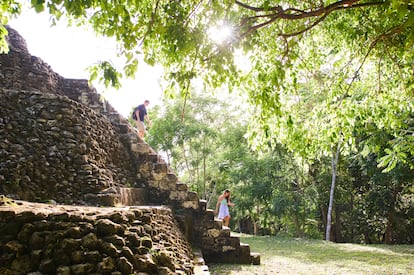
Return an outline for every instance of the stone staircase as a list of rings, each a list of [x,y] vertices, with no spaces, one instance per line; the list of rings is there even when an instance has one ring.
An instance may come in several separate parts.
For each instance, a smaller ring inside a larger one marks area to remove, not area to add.
[[[222,220],[214,218],[214,211],[206,208],[207,204],[205,200],[200,200],[196,193],[188,190],[187,185],[179,181],[177,177],[170,169],[165,161],[146,143],[138,137],[137,130],[130,126],[127,120],[116,112],[108,112],[104,110],[111,108],[101,108],[108,103],[99,104],[88,102],[88,93],[81,96],[84,105],[95,106],[94,110],[107,116],[114,127],[122,137],[123,142],[128,145],[136,162],[138,180],[134,187],[129,188],[116,188],[112,194],[115,199],[109,199],[104,194],[109,190],[104,190],[100,196],[106,200],[110,205],[114,205],[118,202],[125,205],[146,205],[150,204],[170,206],[184,234],[194,246],[199,247],[206,262],[250,264],[260,265],[260,254],[252,253],[248,244],[241,243],[239,237],[232,234],[230,228],[223,226]],[[136,199],[122,199],[121,193],[138,194]]]

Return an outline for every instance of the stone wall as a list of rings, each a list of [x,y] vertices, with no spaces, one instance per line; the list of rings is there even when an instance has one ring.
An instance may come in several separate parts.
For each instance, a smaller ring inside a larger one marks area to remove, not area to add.
[[[0,196],[0,274],[27,274],[33,272],[41,272],[36,274],[136,274],[140,272],[144,274],[192,274],[194,267],[190,245],[184,239],[175,223],[170,209],[163,207],[141,207],[107,208],[64,206],[56,206],[7,200]]]
[[[10,51],[6,54],[2,54],[0,65],[0,87],[11,90],[22,91],[35,91],[43,93],[49,93],[63,95],[77,101],[83,92],[89,92],[89,96],[99,97],[94,88],[89,86],[87,80],[71,79],[67,79],[54,72],[51,67],[40,58],[29,54],[25,40],[13,29],[6,25],[8,33],[7,40]],[[114,111],[113,107],[108,111]]]
[[[102,190],[113,186],[133,184],[135,180],[135,174],[134,163],[128,149],[122,142],[109,121],[106,117],[64,96],[32,92],[19,92],[0,89],[0,193],[8,194],[20,199],[31,201],[55,200],[61,203],[82,203],[86,200],[84,195],[89,193],[96,194]]]

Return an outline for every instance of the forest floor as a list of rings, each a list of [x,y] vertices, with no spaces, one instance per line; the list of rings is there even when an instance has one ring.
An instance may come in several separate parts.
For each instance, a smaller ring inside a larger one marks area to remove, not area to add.
[[[256,274],[287,274],[291,275],[302,274],[397,274],[414,274],[414,245],[374,245],[340,244],[328,242],[320,240],[313,240],[283,237],[265,236],[252,236],[243,234],[241,237],[241,242],[249,244],[252,252],[257,252],[261,254],[261,265],[256,266],[250,265],[210,264],[209,268],[211,275],[220,274],[235,274],[239,275]]]

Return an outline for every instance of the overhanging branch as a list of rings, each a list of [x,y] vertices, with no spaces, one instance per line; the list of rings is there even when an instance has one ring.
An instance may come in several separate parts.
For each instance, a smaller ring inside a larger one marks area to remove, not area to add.
[[[318,18],[306,28],[287,34],[282,32],[280,36],[286,37],[297,36],[311,29],[324,20],[325,20],[328,15],[335,11],[342,10],[368,7],[381,5],[385,4],[385,1],[379,1],[363,3],[357,3],[362,0],[344,0],[336,2],[326,6],[320,6],[317,8],[302,9],[294,8],[287,8],[285,9],[279,5],[265,8],[263,7],[255,7],[236,0],[235,3],[239,6],[255,13],[255,15],[244,18],[240,24],[240,29],[242,29],[249,25],[244,33],[240,35],[241,39],[254,31],[274,23],[277,19],[286,20],[300,20],[308,18]],[[254,25],[251,23],[261,19],[267,19],[264,21]]]

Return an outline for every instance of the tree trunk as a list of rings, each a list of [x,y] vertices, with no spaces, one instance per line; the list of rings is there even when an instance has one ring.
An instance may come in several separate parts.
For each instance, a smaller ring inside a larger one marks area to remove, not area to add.
[[[398,193],[398,191],[394,190],[392,200],[388,214],[388,219],[384,235],[384,243],[387,244],[394,244],[394,232],[395,214],[396,210],[395,209],[395,203],[397,199]]]
[[[303,230],[297,214],[294,214],[294,218],[293,220],[296,228],[297,236],[301,238],[305,237],[304,236],[304,230]]]
[[[206,137],[204,134],[204,148],[202,158],[203,156],[203,199],[206,199],[206,156],[204,152],[206,151],[207,143]]]
[[[330,235],[331,231],[332,215],[332,211],[334,200],[334,193],[336,181],[336,177],[337,167],[340,149],[340,142],[338,142],[336,152],[332,149],[332,179],[330,191],[329,206],[328,205],[327,221],[325,237],[325,240],[329,241],[331,240]]]
[[[182,144],[181,148],[182,150],[185,163],[185,165],[188,171],[189,177],[190,184],[191,183],[193,183],[193,179],[189,163],[188,158],[187,158],[184,144]]]
[[[343,240],[341,229],[341,212],[340,207],[337,206],[339,205],[335,205],[335,220],[334,227],[335,230],[334,239],[335,237],[334,242],[340,243],[344,241]]]
[[[354,220],[354,187],[350,195],[350,199],[351,215],[350,223],[351,237],[351,242],[355,242],[354,231],[354,225],[355,227]]]

